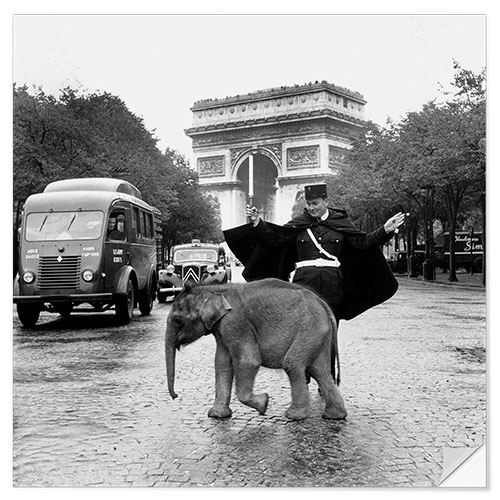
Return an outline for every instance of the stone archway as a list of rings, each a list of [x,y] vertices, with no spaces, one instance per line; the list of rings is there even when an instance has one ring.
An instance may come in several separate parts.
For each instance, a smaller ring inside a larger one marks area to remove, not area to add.
[[[184,132],[192,138],[194,159],[203,191],[219,200],[223,229],[246,223],[245,205],[248,201],[248,162],[251,154],[254,162],[254,204],[260,208],[265,219],[280,224],[290,220],[298,192],[307,184],[322,182],[329,178],[334,178],[340,169],[349,167],[346,153],[352,146],[352,141],[362,133],[365,122],[363,114],[366,101],[361,94],[323,81],[290,87],[279,87],[221,99],[207,99],[194,103],[191,109],[193,113],[193,126]]]

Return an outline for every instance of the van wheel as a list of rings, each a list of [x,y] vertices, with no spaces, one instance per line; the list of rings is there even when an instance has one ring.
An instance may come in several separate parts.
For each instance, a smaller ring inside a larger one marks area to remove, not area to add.
[[[121,325],[129,324],[133,316],[134,309],[135,303],[135,292],[134,285],[130,277],[127,284],[127,291],[126,296],[122,296],[116,301],[115,310],[118,321]]]
[[[153,307],[153,303],[155,298],[155,294],[154,292],[156,285],[152,279],[150,285],[144,291],[140,293],[138,303],[139,301],[139,309],[142,315],[146,316],[150,314]]]
[[[18,317],[22,324],[26,327],[31,327],[35,326],[39,318],[41,307],[39,304],[33,304],[17,303],[17,309]]]

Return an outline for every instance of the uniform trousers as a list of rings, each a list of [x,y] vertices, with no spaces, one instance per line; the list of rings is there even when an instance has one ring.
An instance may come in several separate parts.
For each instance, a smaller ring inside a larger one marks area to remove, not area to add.
[[[339,322],[339,309],[342,302],[344,294],[343,289],[343,277],[341,267],[325,267],[307,266],[296,269],[293,279],[293,282],[314,290],[330,307],[337,321],[337,327]]]

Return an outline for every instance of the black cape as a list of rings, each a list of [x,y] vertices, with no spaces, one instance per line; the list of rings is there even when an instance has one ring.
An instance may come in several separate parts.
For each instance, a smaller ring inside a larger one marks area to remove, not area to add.
[[[342,253],[339,257],[342,267],[344,282],[344,301],[340,310],[340,319],[352,319],[366,310],[387,300],[394,295],[399,286],[379,246],[361,251],[344,244]],[[224,231],[225,239],[231,251],[245,267],[243,276],[247,282],[272,277],[288,281],[289,274],[294,268],[297,257],[295,242],[278,246],[270,246],[258,236],[251,223]],[[330,215],[326,221],[321,221],[321,224],[342,233],[364,235],[364,232],[355,227],[345,211],[336,209],[329,209]],[[318,225],[318,220],[305,212],[283,226],[268,223],[275,231],[285,233],[295,233]]]

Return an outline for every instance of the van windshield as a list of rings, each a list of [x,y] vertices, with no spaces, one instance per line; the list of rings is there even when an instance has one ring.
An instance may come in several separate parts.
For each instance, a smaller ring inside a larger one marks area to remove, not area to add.
[[[192,249],[187,249],[177,250],[174,255],[174,263],[182,263],[192,261],[202,261],[217,262],[217,251],[212,249],[205,249],[196,248]]]
[[[101,211],[71,211],[67,212],[47,212],[31,213],[27,215],[25,237],[27,241],[77,240],[86,240],[99,238],[102,232],[104,213]]]

